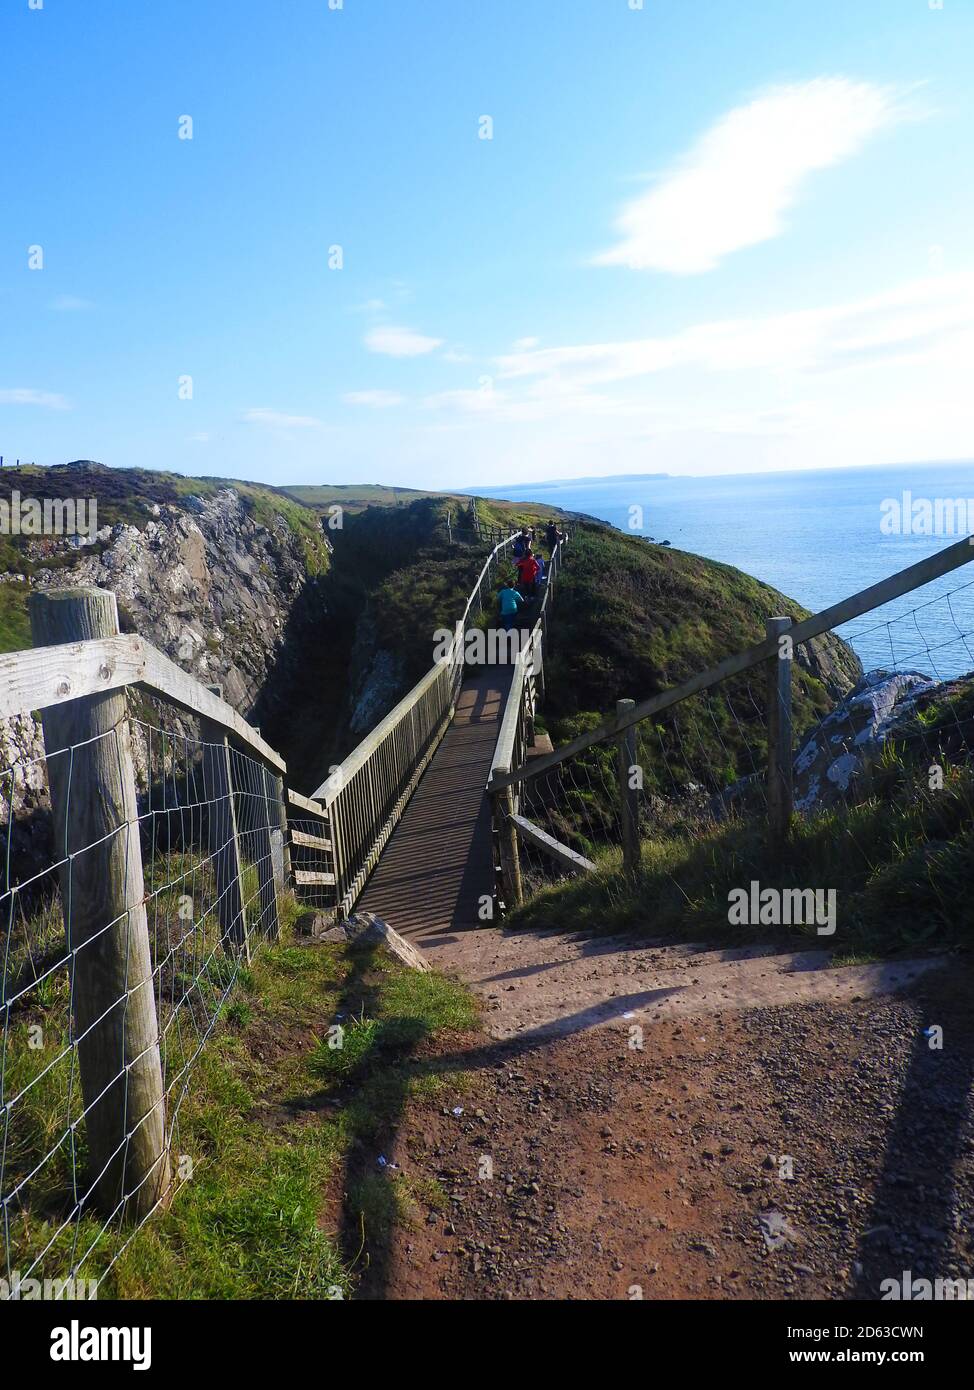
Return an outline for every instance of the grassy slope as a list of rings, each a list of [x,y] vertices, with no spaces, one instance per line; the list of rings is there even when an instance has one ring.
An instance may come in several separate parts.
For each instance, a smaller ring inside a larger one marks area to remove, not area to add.
[[[323,510],[337,503],[350,512],[356,513],[370,506],[401,507],[422,499],[432,499],[449,505],[456,517],[459,509],[475,505],[483,518],[512,518],[527,515],[539,518],[562,515],[557,509],[545,504],[531,504],[526,508],[524,503],[501,500],[474,498],[466,494],[439,492],[374,484],[323,485],[285,485],[278,490],[308,506]]]
[[[636,880],[623,876],[617,850],[596,851],[597,873],[542,889],[509,919],[512,926],[540,928],[559,925],[610,933],[635,930],[687,939],[714,939],[728,943],[770,936],[768,928],[731,926],[728,921],[728,892],[757,880],[763,887],[836,889],[836,935],[820,939],[812,927],[790,929],[836,951],[840,958],[886,954],[931,943],[970,946],[974,909],[968,886],[974,873],[974,687],[963,688],[929,704],[908,736],[887,745],[867,775],[857,783],[855,799],[809,819],[797,819],[787,848],[770,848],[762,818],[697,828],[697,832],[669,833],[660,826],[647,826]],[[931,785],[930,768],[943,768],[944,786]]]
[[[63,1278],[72,1260],[95,1243],[77,1277],[102,1279],[99,1296],[129,1298],[331,1298],[348,1296],[356,1282],[355,1250],[328,1226],[339,1226],[367,1250],[386,1241],[392,1223],[411,1217],[409,1180],[380,1168],[377,1161],[413,1093],[434,1094],[440,1083],[413,1058],[425,1039],[475,1028],[478,1010],[471,996],[443,976],[406,971],[384,956],[333,946],[294,944],[291,911],[280,943],[260,950],[251,968],[240,971],[217,1028],[197,1059],[178,1116],[173,1163],[192,1159],[192,1175],[182,1182],[168,1210],[160,1210],[136,1233],[112,1229],[99,1235],[101,1223],[91,1214],[57,1236],[33,1276]],[[49,1214],[61,1205],[51,1183],[58,1172],[70,1189],[70,1158],[65,1152],[54,1166],[42,1169],[37,1207],[11,1211],[9,1261],[25,1270],[56,1233]],[[43,1007],[16,1021],[8,1051],[11,1068],[23,1056],[38,1070],[56,1053],[67,1025],[67,982],[44,993]],[[47,1151],[66,1106],[53,1105],[48,1072],[44,1084],[28,1090],[17,1108],[18,1163],[29,1173],[32,1154],[20,1151],[25,1137],[37,1147],[34,1160]],[[39,1055],[14,1046],[23,1029],[38,1021],[44,1025],[45,1050]],[[343,1048],[329,1047],[327,1030],[340,1018],[344,1020]]]

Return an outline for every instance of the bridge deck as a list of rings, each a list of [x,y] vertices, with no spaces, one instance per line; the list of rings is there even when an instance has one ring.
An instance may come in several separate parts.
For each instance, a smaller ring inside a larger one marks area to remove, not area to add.
[[[357,910],[373,912],[424,949],[448,944],[453,932],[485,924],[477,917],[480,897],[493,891],[490,845],[490,815],[484,788],[489,775],[501,718],[512,675],[512,667],[496,666],[472,674],[463,684],[454,718],[385,849],[358,902]]]

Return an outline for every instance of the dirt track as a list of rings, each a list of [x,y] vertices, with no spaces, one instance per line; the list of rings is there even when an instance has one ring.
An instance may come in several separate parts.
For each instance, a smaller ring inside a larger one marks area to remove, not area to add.
[[[883,1278],[974,1277],[974,1143],[970,1105],[974,1032],[970,1019],[970,968],[952,967],[916,977],[903,996],[856,997],[843,988],[839,1003],[805,1002],[735,1010],[723,996],[720,1011],[600,1022],[575,1014],[575,1031],[527,1025],[512,1036],[510,1015],[494,1037],[471,1037],[437,1056],[447,1087],[435,1102],[416,1103],[387,1150],[414,1196],[415,1216],[386,1251],[374,1250],[361,1295],[394,1298],[876,1298]],[[922,1031],[932,1022],[944,1028],[944,1049],[932,1050]],[[454,1092],[449,1077],[456,1070],[469,1080]]]

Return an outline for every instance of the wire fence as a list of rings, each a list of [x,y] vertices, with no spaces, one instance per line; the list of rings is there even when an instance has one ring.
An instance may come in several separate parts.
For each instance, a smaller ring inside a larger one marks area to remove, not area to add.
[[[169,730],[138,717],[118,722],[89,740],[13,764],[0,773],[0,819],[5,842],[0,898],[0,1208],[3,1272],[10,1291],[29,1278],[99,1282],[151,1214],[192,1174],[190,1160],[180,1153],[179,1118],[204,1046],[222,1017],[255,949],[278,934],[284,844],[280,784],[265,765],[219,738]],[[100,803],[101,823],[91,814],[94,800]],[[125,910],[115,912],[121,885]]]
[[[974,582],[965,568],[917,586],[893,605],[881,604],[845,624],[825,629],[668,704],[628,727],[625,738],[610,735],[593,715],[589,742],[583,733],[548,757],[531,747],[530,681],[511,689],[521,708],[500,772],[510,771],[510,815],[519,819],[515,847],[524,899],[578,874],[598,873],[601,902],[632,901],[632,877],[618,872],[627,866],[626,836],[631,824],[635,851],[629,867],[643,877],[647,921],[667,924],[712,905],[727,918],[727,887],[763,870],[787,874],[799,858],[817,882],[849,881],[898,910],[910,898],[905,879],[920,878],[933,919],[958,921],[963,852],[942,847],[974,826]],[[790,844],[774,833],[779,782],[787,787],[785,812]],[[864,672],[836,637],[885,659]],[[784,727],[785,747],[777,745],[777,726]]]

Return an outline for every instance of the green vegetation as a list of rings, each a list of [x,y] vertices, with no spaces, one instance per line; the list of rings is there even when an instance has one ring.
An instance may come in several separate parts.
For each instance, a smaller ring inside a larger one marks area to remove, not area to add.
[[[687,940],[708,939],[737,944],[770,936],[768,927],[736,927],[728,923],[728,892],[757,880],[763,888],[835,887],[837,894],[837,931],[834,937],[817,938],[814,927],[785,928],[846,954],[880,955],[932,942],[969,944],[974,918],[968,887],[974,868],[974,768],[970,760],[951,764],[944,759],[944,787],[931,790],[928,772],[929,752],[891,744],[860,783],[854,801],[794,822],[790,843],[782,850],[769,847],[763,817],[700,822],[677,831],[654,830],[643,839],[640,868],[635,879],[624,876],[618,850],[588,846],[599,866],[594,874],[542,887],[508,920],[513,928],[541,928],[570,922],[575,929],[610,933],[635,931]]]
[[[29,620],[27,606],[27,584],[15,582],[0,585],[0,652],[23,650],[31,645]]]
[[[375,484],[303,485],[285,486],[277,490],[308,506],[325,511],[337,503],[347,512],[355,514],[369,507],[406,507],[419,500],[431,500],[449,505],[456,516],[459,509],[476,508],[484,520],[497,520],[501,525],[516,517],[518,525],[529,514],[537,519],[563,515],[559,510],[545,504],[529,504],[493,499],[474,498],[467,494],[450,493]]]
[[[393,1222],[411,1219],[409,1182],[378,1167],[379,1144],[391,1140],[411,1095],[433,1093],[441,1082],[414,1054],[426,1040],[475,1027],[477,1007],[461,987],[434,974],[406,972],[387,957],[337,946],[295,943],[295,907],[289,904],[280,942],[263,947],[247,970],[227,958],[213,957],[199,985],[222,1015],[214,1032],[193,1062],[173,1133],[173,1162],[184,1170],[173,1200],[137,1231],[102,1228],[94,1213],[70,1220],[72,1154],[66,1139],[26,1186],[25,1205],[11,1212],[3,1264],[25,1271],[50,1241],[33,1277],[63,1278],[72,1261],[88,1251],[77,1277],[101,1279],[100,1298],[320,1299],[349,1296],[355,1286],[363,1238],[367,1252],[388,1238]],[[67,1039],[68,981],[60,976],[13,1021],[6,1047],[5,1095],[15,1095],[32,1078],[9,1129],[6,1174],[31,1174],[39,1158],[57,1146],[70,1110],[70,1066],[50,1065]],[[196,1029],[184,1025],[185,1039],[168,1042],[167,1077],[174,1078],[196,1049]],[[42,1051],[14,1045],[38,1022],[45,1031]],[[327,1038],[340,1017],[347,1021],[343,1048],[328,1047]],[[85,1162],[82,1125],[73,1135],[81,1168]],[[348,1203],[329,1203],[329,1195],[348,1188]]]

